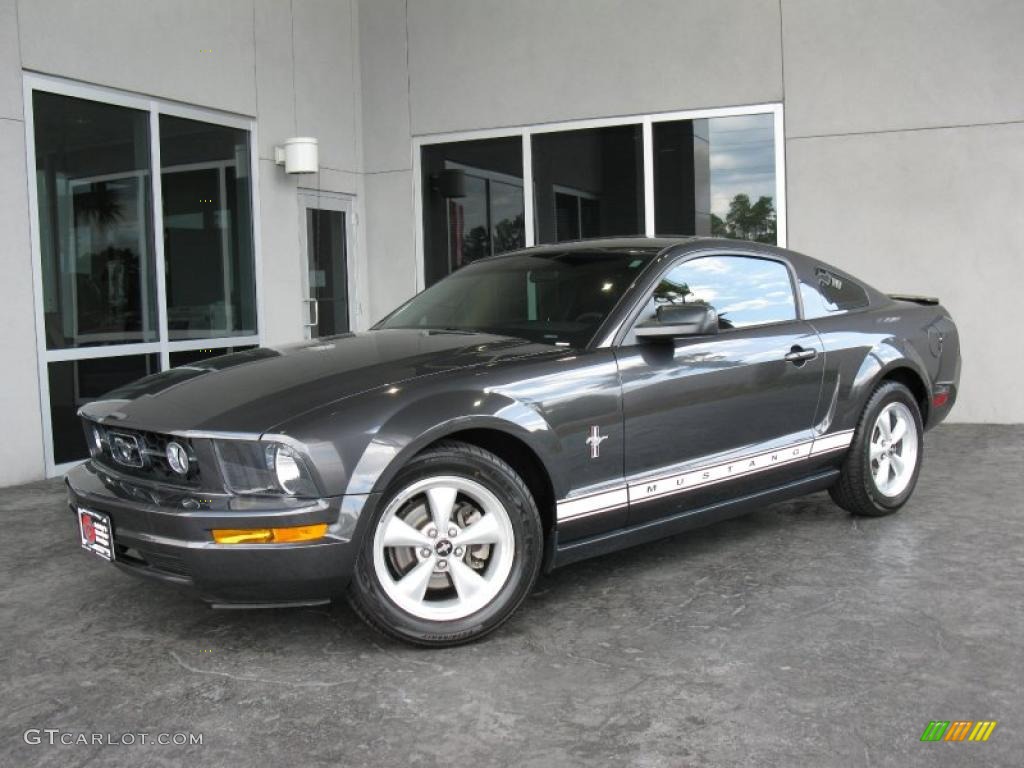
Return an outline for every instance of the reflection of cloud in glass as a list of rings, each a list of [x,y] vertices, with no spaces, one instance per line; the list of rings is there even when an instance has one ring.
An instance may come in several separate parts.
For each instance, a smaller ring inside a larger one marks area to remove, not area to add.
[[[760,299],[749,299],[724,306],[721,310],[722,313],[731,312],[736,312],[744,310],[750,310],[763,309],[769,307],[773,303],[761,297]]]
[[[773,262],[752,258],[730,257],[701,257],[685,263],[672,273],[672,280],[690,285],[688,300],[704,301],[715,307],[733,326],[737,327],[795,317],[795,303],[785,267]]]
[[[687,263],[687,266],[698,273],[707,273],[722,274],[730,271],[729,263],[725,260],[714,257],[702,258]]]
[[[761,196],[775,197],[774,129],[773,114],[762,114],[708,119],[710,151],[711,187],[711,212],[724,219],[728,212],[730,203],[737,194],[747,194],[753,203]]]
[[[711,303],[720,297],[718,292],[714,287],[699,285],[690,288],[691,295],[697,300]]]

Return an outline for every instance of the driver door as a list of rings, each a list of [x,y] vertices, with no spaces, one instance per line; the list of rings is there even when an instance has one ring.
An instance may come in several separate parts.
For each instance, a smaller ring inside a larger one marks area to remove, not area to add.
[[[629,526],[773,486],[799,474],[810,455],[809,442],[823,378],[823,344],[813,329],[799,318],[789,265],[773,258],[726,254],[688,257],[667,267],[616,354],[623,392],[625,472],[629,493]],[[718,334],[660,339],[637,339],[635,326],[655,321],[658,306],[701,303],[713,306],[720,317]]]

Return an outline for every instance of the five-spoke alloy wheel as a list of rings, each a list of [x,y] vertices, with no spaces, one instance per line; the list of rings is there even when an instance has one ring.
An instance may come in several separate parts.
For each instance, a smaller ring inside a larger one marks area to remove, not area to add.
[[[542,531],[536,504],[526,484],[506,462],[477,446],[445,440],[411,460],[392,481],[366,534],[349,593],[351,605],[373,626],[390,635],[423,645],[454,645],[479,638],[504,622],[527,595],[539,572],[542,547]]]
[[[908,486],[914,476],[917,464],[918,436],[916,422],[908,407],[902,402],[894,401],[883,407],[876,420],[872,430],[869,445],[870,466],[873,481],[878,492],[887,497],[894,498],[899,496]]]
[[[384,591],[399,607],[413,616],[434,621],[461,619],[474,613],[495,598],[508,579],[515,553],[515,534],[505,506],[490,490],[475,480],[457,476],[434,476],[415,482],[398,493],[390,502],[375,530],[373,549],[375,574]]]
[[[922,442],[923,426],[920,408],[912,393],[901,382],[884,381],[874,392],[865,406],[850,449],[843,463],[839,479],[830,490],[833,501],[854,514],[878,516],[896,511],[908,500],[914,489],[920,468],[923,450]]]

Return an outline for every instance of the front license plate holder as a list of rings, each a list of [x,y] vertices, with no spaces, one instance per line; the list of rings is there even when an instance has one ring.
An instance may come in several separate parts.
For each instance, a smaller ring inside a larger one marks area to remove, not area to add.
[[[112,527],[109,515],[83,508],[78,508],[77,513],[82,547],[105,560],[110,561],[114,560],[114,548]]]

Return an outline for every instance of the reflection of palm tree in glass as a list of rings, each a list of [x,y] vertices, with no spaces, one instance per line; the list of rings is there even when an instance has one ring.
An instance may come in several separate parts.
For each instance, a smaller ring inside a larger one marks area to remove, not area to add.
[[[123,208],[117,190],[112,188],[105,182],[94,182],[87,190],[76,193],[74,201],[74,213],[76,226],[87,223],[96,226],[101,233],[106,232],[109,228],[118,224],[124,219]]]
[[[467,264],[480,258],[490,255],[489,246],[489,240],[486,228],[483,226],[476,226],[464,235],[463,240],[462,256],[463,258],[462,263]]]
[[[654,295],[654,299],[656,304],[674,305],[688,303],[687,297],[693,294],[686,283],[678,283],[668,278],[663,278],[655,290]]]
[[[477,259],[494,254],[498,254],[524,247],[525,243],[524,219],[521,213],[512,219],[503,219],[494,226],[494,234],[493,249],[487,230],[484,226],[476,226],[463,236],[463,264],[469,263]]]
[[[731,202],[725,220],[712,213],[712,235],[721,237],[750,240],[772,244],[776,243],[776,219],[773,198],[769,196],[760,196],[756,203],[751,204],[749,196],[741,193],[736,195]]]
[[[507,218],[500,221],[495,225],[495,231],[494,254],[502,253],[524,247],[525,243],[524,218],[523,214],[519,214],[512,219]]]

